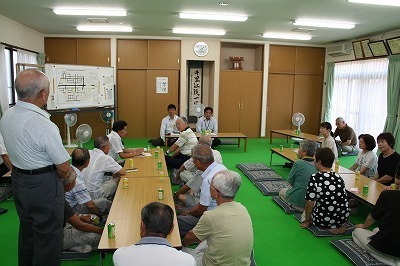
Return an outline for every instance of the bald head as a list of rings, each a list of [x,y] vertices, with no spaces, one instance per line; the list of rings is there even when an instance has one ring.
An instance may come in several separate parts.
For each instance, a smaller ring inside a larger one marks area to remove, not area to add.
[[[214,159],[212,151],[210,146],[203,144],[197,144],[192,150],[192,158],[195,159],[199,160],[203,165],[210,164],[215,161],[214,160]]]
[[[212,138],[208,135],[202,135],[199,139],[198,143],[201,143],[207,145],[211,147],[212,143]]]
[[[38,98],[41,91],[44,90],[47,92],[49,91],[49,80],[46,75],[42,72],[36,69],[26,69],[18,74],[15,81],[15,86],[18,97],[19,100],[31,102]]]

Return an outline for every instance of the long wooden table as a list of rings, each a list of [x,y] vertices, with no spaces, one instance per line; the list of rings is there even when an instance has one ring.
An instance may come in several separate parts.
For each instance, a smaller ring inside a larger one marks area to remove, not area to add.
[[[115,250],[118,248],[128,246],[137,243],[140,239],[141,210],[148,203],[158,201],[158,188],[164,188],[164,200],[159,201],[169,205],[174,209],[174,204],[172,192],[169,180],[160,181],[160,177],[139,177],[129,179],[129,185],[127,189],[123,189],[123,182],[121,181],[118,186],[116,194],[107,220],[107,224],[111,222],[115,223],[115,238],[108,238],[108,231],[105,226],[98,248],[100,252],[111,251]],[[177,224],[176,214],[174,220],[174,228],[172,234],[167,237],[167,239],[174,247],[181,248],[181,240],[179,234],[179,229]]]
[[[355,172],[344,167],[340,166],[337,172],[342,177],[345,183],[346,189],[351,196],[369,206],[374,206],[381,192],[385,190],[385,186],[373,180],[361,175],[359,180],[355,180]],[[298,161],[297,154],[294,149],[284,148],[282,152],[279,148],[271,148],[271,152],[270,165],[272,165],[272,155],[276,154],[292,162]],[[369,191],[367,196],[363,195],[362,193],[364,185],[369,185]],[[358,188],[358,193],[352,192],[350,188]]]
[[[300,134],[296,134],[295,130],[270,130],[270,144],[272,144],[272,135],[273,133],[282,135],[286,136],[287,142],[288,142],[289,137],[294,137],[302,139],[308,139],[312,140],[316,142],[322,143],[322,138],[316,135],[314,135],[306,133],[301,132]]]
[[[106,226],[103,231],[98,248],[100,255],[100,264],[102,265],[103,258],[106,252],[114,251],[118,248],[136,244],[140,239],[141,210],[147,203],[158,201],[167,204],[174,210],[174,229],[167,239],[174,247],[178,248],[182,247],[179,231],[171,186],[168,176],[168,174],[162,149],[160,151],[159,159],[153,158],[155,149],[151,149],[152,157],[134,157],[134,167],[140,168],[138,172],[131,172],[123,177],[128,177],[128,188],[124,189],[122,177],[117,188],[116,194],[114,198],[110,212],[107,219]],[[115,238],[108,238],[107,224],[111,222],[115,223]],[[163,188],[164,192],[164,199],[160,201],[158,199],[158,188]],[[157,162],[160,160],[164,166],[162,170],[157,170]],[[164,172],[164,179],[160,179],[160,171]],[[143,174],[151,174],[151,176],[146,176]],[[127,162],[124,167],[128,167]]]
[[[221,138],[219,139],[228,138],[237,138],[238,140],[238,148],[240,148],[241,143],[241,139],[244,139],[244,152],[248,151],[247,150],[247,136],[241,133],[218,133],[216,134],[209,134],[210,137],[215,138]],[[179,134],[168,134],[170,135],[165,135],[165,146],[167,150],[168,148],[168,140],[171,138],[178,138],[179,136]],[[197,138],[199,138],[203,135],[200,133],[195,132]]]
[[[152,156],[144,157],[139,156],[139,157],[128,158],[125,163],[124,168],[129,170],[129,160],[132,159],[134,168],[138,168],[138,171],[134,172],[127,172],[126,176],[123,176],[128,178],[135,177],[151,177],[160,176],[160,172],[163,172],[166,177],[168,173],[163,150],[164,149],[160,148],[159,155],[158,159],[155,159],[154,153],[156,149],[151,149],[150,152]],[[161,161],[162,165],[162,169],[158,171],[158,161]]]
[[[358,200],[372,207],[376,204],[377,199],[378,199],[381,192],[384,191],[386,186],[380,183],[361,175],[360,176],[359,180],[355,180],[355,173],[344,173],[339,175],[343,178],[345,183],[346,189],[348,193]],[[363,195],[363,186],[367,184],[369,188],[368,195]],[[358,188],[358,193],[352,192],[350,189],[353,188]]]
[[[299,150],[297,149],[283,148],[283,151],[280,151],[280,148],[271,148],[270,164],[272,167],[272,155],[275,154],[276,154],[292,162],[294,162],[298,159],[296,150]],[[338,173],[341,174],[354,174],[354,171],[352,171],[344,167],[340,166],[339,165]]]

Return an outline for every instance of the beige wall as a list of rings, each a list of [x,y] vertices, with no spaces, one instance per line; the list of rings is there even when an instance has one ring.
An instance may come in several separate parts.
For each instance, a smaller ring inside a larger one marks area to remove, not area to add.
[[[180,90],[180,114],[185,115],[187,114],[187,85],[187,60],[207,61],[203,71],[204,78],[203,82],[205,85],[203,89],[205,90],[204,99],[207,100],[203,104],[215,107],[214,108],[214,116],[218,118],[219,85],[220,47],[220,40],[210,39],[185,39],[187,38],[181,40],[181,57]],[[203,57],[199,57],[194,54],[193,48],[196,43],[201,41],[207,43],[209,47],[209,53]]]
[[[14,21],[4,16],[0,15],[0,42],[6,43],[12,45],[37,52],[44,53],[44,35],[36,31]]]

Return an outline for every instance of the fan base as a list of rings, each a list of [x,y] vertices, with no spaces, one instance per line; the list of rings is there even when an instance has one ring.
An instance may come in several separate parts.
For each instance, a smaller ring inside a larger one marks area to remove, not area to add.
[[[63,146],[66,148],[75,148],[79,146],[76,144],[67,144]]]

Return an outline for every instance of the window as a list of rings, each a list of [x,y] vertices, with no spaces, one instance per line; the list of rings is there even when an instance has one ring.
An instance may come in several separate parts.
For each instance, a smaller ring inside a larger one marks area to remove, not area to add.
[[[8,101],[9,105],[15,105],[17,99],[17,95],[15,90],[14,83],[16,75],[16,64],[19,63],[33,64],[37,64],[37,53],[31,52],[21,49],[17,49],[9,47],[4,48],[6,67],[7,79]],[[27,66],[22,69],[28,68]]]
[[[388,58],[382,58],[380,59],[365,60],[337,63],[335,64],[334,75],[334,85],[332,99],[332,118],[343,117],[348,125],[354,129],[357,135],[364,134],[370,134],[376,138],[383,130],[387,114],[387,90]]]
[[[4,49],[6,63],[7,83],[8,97],[8,101],[9,105],[14,105],[16,102],[17,97],[15,91],[14,86],[14,82],[16,74],[17,53],[18,52],[14,49],[5,47],[7,48]]]

